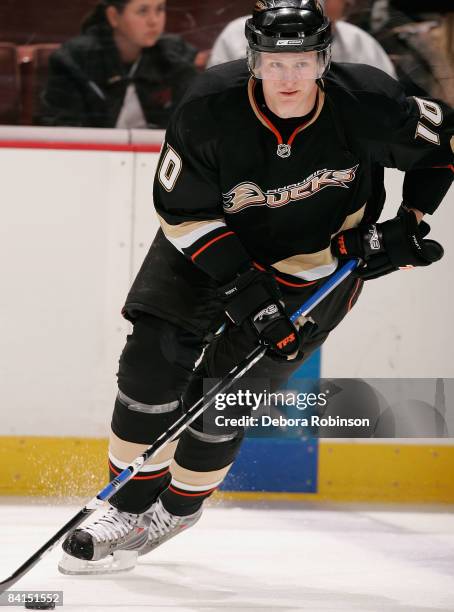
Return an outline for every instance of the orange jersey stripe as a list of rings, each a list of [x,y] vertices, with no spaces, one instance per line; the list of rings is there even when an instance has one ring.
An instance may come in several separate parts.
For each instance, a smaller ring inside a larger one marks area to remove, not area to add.
[[[348,312],[350,311],[352,307],[352,303],[361,285],[362,281],[362,279],[358,278],[356,283],[352,294],[348,304]]]
[[[439,166],[435,166],[432,168],[445,169],[450,169],[453,173],[454,171],[454,164],[448,164],[450,165]]]
[[[191,259],[194,263],[195,260],[199,255],[213,244],[222,239],[228,236],[233,235],[234,235],[234,231],[229,231],[211,240],[202,247],[195,253],[192,255]]]
[[[281,278],[276,275],[274,275],[277,282],[290,287],[300,288],[307,287],[311,286],[317,283],[319,281],[313,281],[301,283],[292,283]]]
[[[302,283],[293,283],[285,280],[281,278],[275,274],[273,274],[273,276],[277,282],[278,282],[287,286],[298,288],[301,288],[311,286],[317,283],[319,281],[310,281]],[[256,262],[253,262],[254,267],[261,271],[266,271],[266,269],[262,266]]]

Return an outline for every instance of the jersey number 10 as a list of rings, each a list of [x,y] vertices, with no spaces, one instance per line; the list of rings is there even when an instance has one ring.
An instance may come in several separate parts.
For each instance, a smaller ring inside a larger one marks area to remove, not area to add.
[[[182,169],[182,161],[180,157],[170,145],[167,145],[167,150],[163,157],[158,173],[158,177],[161,184],[167,192],[171,192],[174,188],[178,178]]]
[[[425,119],[435,126],[441,126],[443,119],[443,113],[440,105],[432,101],[425,100],[417,97],[414,98],[418,105],[421,113],[421,118]],[[417,127],[415,138],[420,137],[434,144],[439,145],[440,143],[440,136],[421,121],[419,121]]]

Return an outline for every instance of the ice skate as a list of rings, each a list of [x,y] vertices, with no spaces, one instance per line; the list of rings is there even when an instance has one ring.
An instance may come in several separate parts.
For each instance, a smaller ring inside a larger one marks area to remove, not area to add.
[[[58,566],[60,572],[66,574],[112,573],[134,569],[139,551],[147,543],[150,520],[150,511],[143,514],[135,514],[122,512],[111,506],[101,517],[71,533],[62,544],[64,554]]]
[[[148,512],[148,519],[149,523],[148,532],[148,538],[146,543],[140,550],[139,554],[143,555],[153,550],[168,540],[192,526],[199,520],[202,514],[202,507],[195,513],[188,516],[177,516],[172,514],[165,509],[159,498]]]

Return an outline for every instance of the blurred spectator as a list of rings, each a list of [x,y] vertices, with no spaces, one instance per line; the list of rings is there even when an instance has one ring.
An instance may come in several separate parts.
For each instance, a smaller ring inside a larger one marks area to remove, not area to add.
[[[395,77],[395,71],[392,63],[384,51],[374,38],[358,27],[343,20],[351,4],[350,0],[323,0],[325,11],[332,21],[334,28],[334,37],[332,47],[332,55],[333,61],[342,62],[359,62],[375,66]],[[208,65],[210,66],[245,57],[246,53],[245,23],[248,17],[246,16],[237,19],[228,24],[215,42]]]
[[[165,128],[172,110],[181,98],[196,74],[197,50],[177,35],[163,35],[166,19],[166,0],[102,0],[84,22],[80,35],[68,41],[50,57],[48,83],[42,95],[40,123],[44,125],[133,128]]]
[[[454,11],[445,17],[445,47],[448,60],[451,66],[454,66]]]
[[[449,103],[454,103],[454,79],[452,29],[454,10],[454,0],[431,0],[427,2],[416,0],[409,2],[402,0],[376,0],[373,5],[371,16],[371,31],[388,53],[393,61],[399,79],[405,87],[407,95],[428,95],[444,99]]]
[[[348,10],[348,21],[353,24],[359,27],[369,33],[371,33],[370,28],[370,17],[372,5],[374,4],[374,0],[350,0]]]

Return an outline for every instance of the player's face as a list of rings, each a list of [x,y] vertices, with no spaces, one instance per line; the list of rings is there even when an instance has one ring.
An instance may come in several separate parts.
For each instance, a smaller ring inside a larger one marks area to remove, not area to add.
[[[115,32],[131,44],[141,48],[153,46],[164,31],[166,18],[166,4],[165,0],[130,0],[121,13],[113,6],[109,7],[108,17],[111,25]]]
[[[310,80],[314,80],[320,77],[319,53],[314,51],[301,53],[261,53],[258,57],[257,71],[259,71],[261,80],[269,80],[283,82]]]
[[[263,54],[262,63],[262,81],[264,94],[267,105],[274,113],[283,118],[303,116],[312,110],[315,103],[317,88],[316,78],[317,66],[317,54],[308,52],[300,54],[290,53],[277,53]]]

